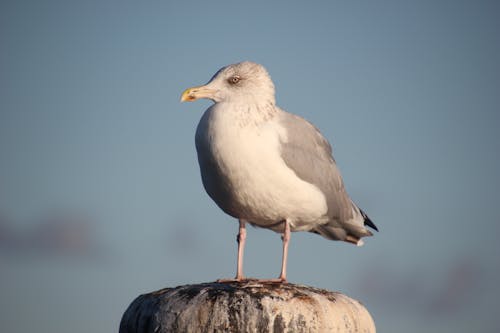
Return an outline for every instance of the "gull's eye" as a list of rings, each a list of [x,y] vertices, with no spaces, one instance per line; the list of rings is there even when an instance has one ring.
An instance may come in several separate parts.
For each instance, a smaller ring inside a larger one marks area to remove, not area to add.
[[[241,81],[241,77],[237,75],[235,75],[233,76],[228,79],[228,83],[233,84],[233,85],[236,84]]]

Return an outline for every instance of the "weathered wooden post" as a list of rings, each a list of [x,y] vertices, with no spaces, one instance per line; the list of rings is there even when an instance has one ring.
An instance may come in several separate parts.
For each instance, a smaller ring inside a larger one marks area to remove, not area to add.
[[[196,332],[338,332],[342,333],[351,332],[376,333],[376,329],[372,318],[364,306],[359,302],[339,293],[296,284],[263,282],[256,280],[249,280],[244,282],[218,283],[206,283],[168,288],[140,296],[134,300],[123,315],[120,326],[120,333],[137,333]]]

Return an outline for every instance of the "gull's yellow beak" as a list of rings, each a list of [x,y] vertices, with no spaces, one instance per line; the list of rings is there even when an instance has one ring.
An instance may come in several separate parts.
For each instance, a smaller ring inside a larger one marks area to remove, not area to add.
[[[183,102],[190,101],[188,102],[194,101],[198,99],[204,98],[211,99],[213,100],[217,90],[208,88],[209,87],[203,86],[197,86],[199,87],[194,87],[186,89],[182,94],[181,97],[180,101]]]

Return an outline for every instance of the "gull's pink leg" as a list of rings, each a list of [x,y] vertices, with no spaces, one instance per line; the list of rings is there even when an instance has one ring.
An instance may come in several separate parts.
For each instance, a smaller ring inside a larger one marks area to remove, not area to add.
[[[288,221],[286,219],[284,222],[284,230],[282,238],[283,244],[283,249],[282,266],[280,275],[278,279],[279,281],[283,282],[287,282],[286,275],[287,262],[288,252],[288,247],[291,236],[290,226]]]
[[[237,236],[238,247],[237,268],[237,273],[235,278],[238,282],[244,279],[243,272],[243,263],[244,249],[246,237],[246,222],[240,218],[239,223],[239,232]]]
[[[244,281],[243,268],[243,260],[244,250],[246,235],[246,223],[244,219],[239,219],[239,232],[237,236],[238,247],[237,266],[237,271],[235,279],[218,279],[217,282],[222,283],[235,282],[239,282]]]
[[[261,279],[258,281],[265,283],[285,283],[287,282],[286,275],[287,263],[288,251],[288,247],[291,236],[291,232],[289,222],[286,220],[283,221],[284,225],[284,229],[282,237],[283,245],[283,251],[282,264],[280,276],[276,279]]]

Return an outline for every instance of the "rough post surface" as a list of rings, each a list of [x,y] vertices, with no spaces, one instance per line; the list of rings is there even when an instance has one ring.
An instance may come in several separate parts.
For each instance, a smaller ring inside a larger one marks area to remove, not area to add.
[[[206,283],[168,288],[140,296],[134,300],[123,315],[120,326],[120,333],[207,332],[352,332],[376,333],[375,325],[369,313],[361,303],[340,293],[294,284],[265,283],[251,280],[238,283]]]

